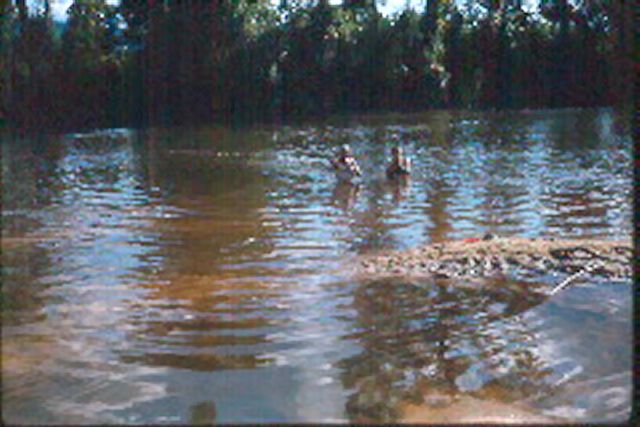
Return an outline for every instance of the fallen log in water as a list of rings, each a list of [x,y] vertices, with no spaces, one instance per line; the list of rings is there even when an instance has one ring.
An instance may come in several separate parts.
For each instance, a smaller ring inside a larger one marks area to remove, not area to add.
[[[369,277],[392,276],[443,278],[461,278],[480,277],[524,273],[528,275],[535,274],[563,273],[572,275],[585,271],[597,276],[618,279],[631,278],[633,253],[631,241],[527,239],[529,238],[504,238],[489,236],[482,239],[465,239],[432,244],[397,253],[369,255],[358,261],[357,274]]]

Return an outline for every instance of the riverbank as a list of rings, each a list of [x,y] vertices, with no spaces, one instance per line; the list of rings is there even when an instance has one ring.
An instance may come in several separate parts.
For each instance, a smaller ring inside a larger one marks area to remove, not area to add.
[[[482,277],[520,273],[531,274],[545,274],[553,272],[575,274],[588,267],[593,275],[617,279],[631,278],[633,250],[631,240],[615,241],[574,239],[570,240],[511,238],[496,237],[488,235],[482,238],[471,238],[432,244],[397,253],[372,255],[359,260],[357,268],[358,275],[371,277],[390,276],[445,278],[459,278]]]

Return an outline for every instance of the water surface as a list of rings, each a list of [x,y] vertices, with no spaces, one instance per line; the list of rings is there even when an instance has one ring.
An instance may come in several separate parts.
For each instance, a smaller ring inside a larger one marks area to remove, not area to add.
[[[353,280],[348,263],[358,255],[492,233],[503,236],[628,239],[632,229],[632,143],[625,120],[607,109],[499,113],[435,112],[427,114],[356,117],[319,124],[234,130],[225,128],[122,130],[29,139],[6,137],[2,143],[2,413],[7,423],[148,423],[355,421],[394,421],[402,418],[405,405],[431,405],[430,396],[439,396],[441,407],[466,397],[516,406],[538,415],[574,421],[618,421],[628,417],[631,399],[631,283],[587,280],[549,299],[537,291],[565,278],[551,275],[535,279],[479,280],[462,283],[443,281]],[[327,157],[343,142],[351,145],[367,177],[358,185],[337,184],[328,167]],[[401,143],[414,161],[415,175],[407,185],[385,182],[383,167],[392,143]]]

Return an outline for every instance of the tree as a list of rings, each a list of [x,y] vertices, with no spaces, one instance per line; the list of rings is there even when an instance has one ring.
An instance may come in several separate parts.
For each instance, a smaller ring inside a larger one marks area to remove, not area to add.
[[[102,0],[75,0],[68,12],[68,24],[62,38],[61,82],[63,86],[64,112],[64,120],[81,127],[106,126],[110,121],[110,114],[117,111],[116,101],[118,88],[116,84],[120,60],[118,52],[118,20],[116,8]]]
[[[611,22],[611,30],[609,33],[609,42],[611,46],[611,54],[610,61],[611,72],[608,74],[612,77],[608,85],[611,89],[611,93],[610,101],[618,105],[633,106],[633,101],[634,91],[629,89],[633,87],[635,72],[634,68],[635,64],[634,59],[634,25],[633,27],[634,7],[635,3],[627,0],[619,0],[604,3],[603,5]]]
[[[51,78],[54,67],[55,41],[53,35],[51,18],[48,7],[44,7],[44,12],[28,14],[26,3],[18,1],[18,25],[9,30],[13,36],[10,49],[12,53],[11,80],[11,96],[8,100],[10,120],[20,127],[27,128],[39,128],[51,126],[56,120],[56,98]],[[46,111],[46,114],[34,114],[39,111]]]
[[[325,95],[323,87],[327,82],[329,73],[331,68],[330,59],[333,35],[330,30],[334,22],[334,11],[327,1],[321,1],[310,9],[302,9],[293,14],[284,25],[282,40],[281,83],[282,103],[282,110],[284,114],[297,116],[315,114],[323,114],[325,103]]]
[[[0,6],[0,126],[4,125],[8,119],[10,102],[13,96],[12,92],[13,88],[13,63],[14,59],[13,54],[13,45],[12,34],[15,27],[14,16],[14,9],[10,2],[3,2]]]
[[[320,116],[337,112],[450,107],[510,108],[602,105],[619,101],[630,102],[633,73],[630,2],[542,0],[537,14],[522,10],[522,0],[494,0],[472,1],[429,0],[422,11],[407,10],[390,17],[378,13],[375,0],[343,0],[340,6],[328,0],[281,0],[277,6],[270,0],[197,1],[157,0],[123,0],[116,8],[101,0],[77,0],[73,4],[61,45],[53,34],[48,0],[38,9],[28,10],[27,0],[16,0],[13,8],[4,2],[0,23],[0,80],[3,86],[0,102],[16,124],[59,124],[84,127],[136,124],[190,124],[237,120],[255,121],[270,116]],[[46,109],[46,118],[31,112]]]

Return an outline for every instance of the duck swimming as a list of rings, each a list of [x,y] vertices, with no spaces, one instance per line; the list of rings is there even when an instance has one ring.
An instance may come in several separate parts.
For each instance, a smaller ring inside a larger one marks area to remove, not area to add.
[[[349,181],[357,177],[363,176],[361,170],[356,160],[353,155],[349,146],[345,144],[341,148],[338,154],[337,158],[331,159],[331,163],[335,171],[339,180]]]
[[[406,176],[410,175],[411,171],[411,162],[410,158],[405,157],[403,151],[401,147],[396,146],[391,149],[392,160],[386,170],[386,174],[389,179],[392,179],[397,177]]]

